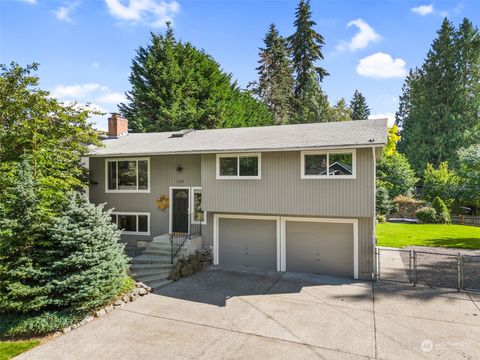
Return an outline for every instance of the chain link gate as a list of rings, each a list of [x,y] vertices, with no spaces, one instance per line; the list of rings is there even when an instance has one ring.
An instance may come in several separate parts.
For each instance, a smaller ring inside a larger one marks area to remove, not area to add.
[[[459,290],[469,290],[480,291],[480,256],[433,252],[403,249],[376,247],[376,280],[397,282],[402,283],[409,283],[414,286],[418,284],[434,288],[451,288]]]

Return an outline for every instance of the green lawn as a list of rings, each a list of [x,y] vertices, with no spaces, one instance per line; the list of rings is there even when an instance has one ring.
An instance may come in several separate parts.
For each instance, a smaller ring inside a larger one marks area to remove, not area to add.
[[[470,249],[480,249],[480,227],[459,225],[427,224],[408,224],[386,223],[380,223],[377,227],[377,245],[391,247],[403,247],[411,245],[423,246],[444,247]]]
[[[0,360],[7,360],[12,358],[38,345],[41,342],[38,340],[28,340],[24,341],[0,341]]]

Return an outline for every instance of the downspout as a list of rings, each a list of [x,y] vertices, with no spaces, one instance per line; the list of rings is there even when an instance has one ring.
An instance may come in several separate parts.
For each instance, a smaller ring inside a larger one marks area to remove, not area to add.
[[[372,147],[373,165],[373,215],[372,228],[373,258],[372,256],[373,262],[373,268],[374,272],[372,274],[372,280],[375,280],[377,272],[376,246],[376,221],[377,223],[376,214],[376,160],[375,147]]]

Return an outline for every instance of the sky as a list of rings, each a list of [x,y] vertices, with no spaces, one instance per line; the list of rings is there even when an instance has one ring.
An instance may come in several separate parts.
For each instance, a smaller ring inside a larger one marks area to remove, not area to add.
[[[0,63],[6,64],[14,61],[22,65],[39,62],[40,87],[50,91],[52,95],[66,102],[91,103],[98,109],[107,113],[116,111],[118,103],[124,101],[124,93],[130,89],[129,76],[131,63],[138,47],[148,45],[151,32],[165,32],[165,21],[172,21],[177,38],[203,49],[217,60],[225,71],[231,73],[242,87],[257,79],[258,48],[262,46],[269,24],[275,23],[283,36],[288,36],[294,31],[293,24],[297,1],[215,0],[72,0],[0,0]],[[409,69],[421,65],[439,28],[444,17],[448,17],[457,26],[466,16],[480,27],[480,1],[357,1],[311,0],[311,6],[316,30],[324,36],[326,44],[323,48],[324,60],[317,63],[330,73],[322,85],[332,104],[344,96],[349,102],[356,88],[364,94],[374,117],[392,117],[398,107],[398,99],[405,76]],[[107,115],[91,119],[99,129],[106,129]]]

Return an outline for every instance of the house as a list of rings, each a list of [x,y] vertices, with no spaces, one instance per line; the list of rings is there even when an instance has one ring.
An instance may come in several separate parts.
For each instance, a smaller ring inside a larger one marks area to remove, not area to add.
[[[91,175],[90,198],[93,203],[107,203],[107,208],[115,208],[111,219],[124,229],[122,238],[130,248],[140,247],[165,234],[190,234],[195,227],[203,245],[213,246],[214,264],[251,267],[270,270],[315,273],[371,280],[374,269],[375,209],[375,163],[387,141],[387,119],[376,120],[239,128],[153,133],[128,133],[128,121],[113,113],[109,121],[109,139],[104,140],[105,147],[95,149],[90,156],[89,163]]]

